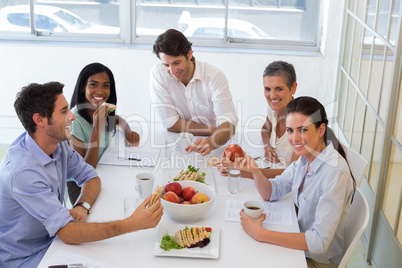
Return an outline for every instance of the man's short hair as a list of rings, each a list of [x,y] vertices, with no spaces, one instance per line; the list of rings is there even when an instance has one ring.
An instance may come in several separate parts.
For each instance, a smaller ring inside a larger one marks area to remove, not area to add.
[[[175,56],[175,57],[183,55],[187,58],[187,53],[192,50],[192,43],[188,41],[188,39],[184,36],[182,32],[174,29],[168,29],[163,33],[158,36],[153,46],[153,53],[160,59],[159,53],[163,53],[170,56]]]
[[[38,113],[43,117],[47,117],[48,120],[51,120],[57,98],[58,95],[63,93],[63,89],[64,85],[58,82],[47,82],[49,83],[42,84],[32,83],[22,88],[20,92],[17,95],[14,105],[15,110],[23,126],[28,133],[35,133],[36,129],[36,124],[33,119],[33,114]]]

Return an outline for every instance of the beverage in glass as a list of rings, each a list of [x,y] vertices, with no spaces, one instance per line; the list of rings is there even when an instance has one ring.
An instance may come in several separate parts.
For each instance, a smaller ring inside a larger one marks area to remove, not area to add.
[[[239,192],[240,188],[240,178],[241,174],[240,170],[234,169],[229,169],[228,184],[228,188],[231,194],[236,194]]]

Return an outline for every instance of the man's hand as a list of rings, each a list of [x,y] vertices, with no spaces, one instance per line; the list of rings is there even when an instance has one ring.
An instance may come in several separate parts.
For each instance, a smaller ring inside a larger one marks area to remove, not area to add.
[[[185,149],[186,151],[190,152],[194,151],[201,154],[203,156],[208,155],[211,151],[213,149],[212,146],[207,140],[200,137],[195,140],[194,143],[189,146]]]
[[[86,222],[87,218],[88,212],[84,207],[80,206],[77,206],[69,210],[70,214],[73,218],[75,222]]]
[[[125,142],[126,146],[134,147],[138,147],[139,145],[140,137],[138,133],[134,131],[129,131],[131,132],[127,132],[125,136]]]
[[[142,202],[129,218],[131,224],[130,229],[133,231],[131,232],[156,227],[161,219],[163,212],[163,208],[160,201],[160,197],[152,206],[148,207],[147,206],[150,201],[152,197],[152,194]]]

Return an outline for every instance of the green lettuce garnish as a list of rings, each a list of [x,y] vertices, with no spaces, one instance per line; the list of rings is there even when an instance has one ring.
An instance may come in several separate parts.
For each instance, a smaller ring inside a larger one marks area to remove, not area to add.
[[[166,251],[170,251],[170,249],[182,249],[182,247],[181,247],[174,241],[173,236],[170,236],[167,232],[167,234],[163,236],[160,247],[161,248]]]

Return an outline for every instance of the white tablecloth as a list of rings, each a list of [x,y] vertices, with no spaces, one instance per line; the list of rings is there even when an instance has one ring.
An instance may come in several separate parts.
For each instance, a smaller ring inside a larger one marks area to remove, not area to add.
[[[214,168],[205,168],[205,159],[194,153],[187,156],[167,159],[163,149],[157,167],[144,168],[121,166],[98,165],[97,170],[102,181],[102,190],[89,215],[88,221],[95,222],[101,222],[122,219],[124,214],[123,207],[123,199],[130,196],[139,197],[134,187],[135,183],[135,174],[143,172],[152,172],[156,175],[155,185],[163,185],[166,181],[166,171],[183,168],[189,164],[196,165],[202,171],[206,171],[213,180],[217,195],[212,209],[202,218],[189,225],[194,226],[209,226],[220,229],[219,259],[211,259],[175,257],[166,257],[154,256],[153,251],[156,241],[158,227],[123,235],[102,241],[75,245],[66,245],[57,236],[41,262],[42,268],[46,261],[60,250],[73,254],[78,254],[102,263],[104,267],[200,267],[266,267],[306,267],[305,255],[303,251],[290,249],[256,241],[244,232],[239,222],[224,221],[226,200],[230,199],[247,200],[262,200],[255,188],[254,181],[247,179],[241,178],[241,191],[234,195],[228,192],[226,178],[222,177]],[[265,228],[287,232],[298,232],[299,230],[293,204],[292,206],[292,226],[264,225]],[[173,224],[184,225],[175,222],[164,213],[160,224]],[[278,202],[293,203],[292,196],[288,195]],[[220,156],[224,147],[214,151],[212,155]]]

